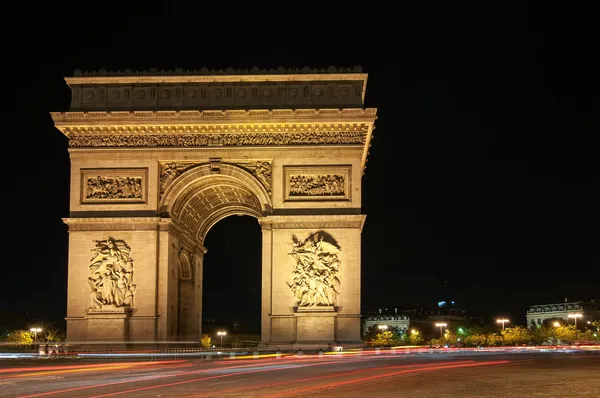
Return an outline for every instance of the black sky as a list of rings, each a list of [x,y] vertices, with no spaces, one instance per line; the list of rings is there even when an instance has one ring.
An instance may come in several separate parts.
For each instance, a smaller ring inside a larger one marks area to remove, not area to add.
[[[67,229],[60,219],[68,216],[69,164],[66,138],[52,126],[49,111],[68,111],[69,91],[63,79],[77,69],[88,70],[237,68],[316,67],[361,65],[369,75],[365,105],[378,108],[379,117],[363,186],[363,212],[368,216],[363,232],[362,309],[398,306],[433,306],[439,299],[451,298],[468,311],[486,317],[505,314],[520,323],[529,304],[600,297],[597,170],[600,109],[597,51],[597,24],[591,11],[564,3],[477,4],[468,6],[425,4],[419,8],[366,8],[367,4],[338,15],[314,6],[285,8],[281,2],[278,13],[257,7],[232,16],[232,7],[196,2],[181,7],[120,4],[118,8],[81,8],[86,4],[40,5],[30,17],[23,6],[15,6],[22,24],[16,31],[5,25],[5,105],[2,110],[10,124],[3,130],[5,163],[3,198],[5,243],[1,307],[10,311],[27,311],[60,324],[66,313]],[[255,326],[260,315],[260,230],[253,219],[238,216],[217,224],[207,237],[205,315],[238,320]]]

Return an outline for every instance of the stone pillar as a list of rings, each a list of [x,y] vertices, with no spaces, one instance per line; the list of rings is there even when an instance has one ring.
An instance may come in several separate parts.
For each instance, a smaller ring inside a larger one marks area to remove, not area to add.
[[[263,346],[268,344],[271,340],[271,317],[272,309],[271,305],[272,279],[272,261],[273,239],[271,227],[269,223],[260,223],[262,231],[262,279],[261,302],[261,343]]]
[[[193,261],[194,265],[194,285],[195,283],[194,313],[195,317],[194,328],[196,339],[200,341],[202,334],[202,305],[203,283],[203,266],[204,254],[208,251],[205,247],[199,244],[195,244],[195,253]]]
[[[263,328],[268,328],[268,334],[262,330],[263,343],[272,346],[291,344],[299,348],[306,346],[328,346],[341,343],[360,343],[360,324],[361,232],[366,216],[362,215],[323,215],[307,216],[291,215],[287,216],[269,216],[259,220],[263,230],[263,294],[268,295],[271,302],[269,316],[265,316],[267,307],[263,298]]]
[[[67,309],[67,341],[71,343],[98,341],[120,343],[131,341],[151,341],[155,339],[157,314],[156,299],[157,247],[159,218],[150,217],[121,217],[117,218],[67,218],[63,220],[69,227],[69,259]],[[111,276],[113,286],[106,284],[107,292],[100,287],[104,285],[101,279],[108,272]],[[113,303],[103,302],[103,295],[112,290]]]

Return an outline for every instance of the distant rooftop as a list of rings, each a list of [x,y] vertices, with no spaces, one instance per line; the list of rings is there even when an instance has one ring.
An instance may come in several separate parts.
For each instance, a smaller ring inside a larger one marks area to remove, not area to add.
[[[84,71],[76,69],[73,74],[74,77],[92,77],[115,76],[180,76],[219,75],[270,74],[328,74],[351,73],[362,73],[362,67],[356,66],[347,68],[331,66],[324,68],[313,68],[306,66],[299,68],[289,68],[279,67],[275,69],[262,69],[255,66],[249,69],[235,69],[231,67],[224,69],[210,69],[206,68],[196,69],[186,69],[178,68],[170,70],[159,70],[155,68],[147,70],[138,70],[126,69],[123,71],[108,71],[104,69],[100,69],[97,71]]]

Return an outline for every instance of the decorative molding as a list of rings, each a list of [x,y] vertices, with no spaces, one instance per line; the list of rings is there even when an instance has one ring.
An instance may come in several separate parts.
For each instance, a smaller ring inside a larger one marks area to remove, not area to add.
[[[272,188],[272,162],[269,160],[244,160],[223,162],[222,159],[209,159],[209,162],[183,162],[177,161],[160,163],[160,197],[161,199],[167,187],[180,175],[187,170],[210,163],[211,165],[211,172],[218,173],[221,164],[229,164],[238,166],[253,174],[261,183],[270,195]]]
[[[296,235],[292,235],[292,250],[288,253],[297,261],[292,274],[292,281],[285,283],[293,292],[298,309],[312,309],[321,308],[325,310],[334,311],[340,292],[340,281],[338,275],[341,262],[338,257],[341,250],[340,246],[330,234],[324,231],[320,231],[309,234],[305,240],[299,240]]]
[[[88,278],[88,282],[90,289],[89,311],[94,312],[99,310],[104,311],[111,311],[123,308],[133,307],[133,301],[137,285],[133,284],[134,268],[133,260],[131,257],[131,248],[124,240],[116,239],[110,236],[106,239],[102,240],[95,240],[95,248],[91,250],[94,252],[89,265],[90,274]]]
[[[351,200],[351,165],[315,165],[313,166],[284,166],[283,171],[284,201],[347,201]]]
[[[105,135],[101,136],[71,135],[69,141],[69,147],[86,147],[90,148],[105,147],[205,147],[258,146],[313,145],[363,145],[365,138],[362,132],[322,132],[320,133],[291,133],[255,134],[196,134],[182,135],[178,134],[168,135]]]
[[[259,223],[263,230],[286,229],[325,229],[348,228],[358,228],[362,230],[367,215],[359,215],[308,215],[270,216],[258,218]]]
[[[326,120],[335,121],[339,123],[355,123],[354,119],[369,123],[376,121],[377,108],[329,108],[325,109],[271,109],[231,110],[188,110],[140,111],[115,111],[111,112],[103,111],[75,112],[50,112],[54,122],[59,129],[63,128],[65,123],[69,123],[78,126],[86,124],[90,125],[94,122],[102,122],[109,124],[116,122],[129,122],[138,123],[144,121],[160,122],[161,121],[202,123],[203,122],[244,122],[256,120],[260,123],[273,123],[288,124],[296,120],[322,122]]]
[[[110,218],[62,218],[63,222],[69,226],[69,232],[78,231],[124,231],[147,230],[158,230],[161,219],[160,217],[114,217]]]
[[[132,204],[147,203],[148,168],[96,168],[94,169],[81,169],[80,200],[81,204],[101,204],[105,203],[120,204]]]
[[[147,70],[136,70],[126,69],[123,71],[109,71],[102,69],[95,71],[84,71],[76,69],[73,74],[76,77],[101,76],[167,76],[206,75],[226,75],[265,74],[288,74],[292,73],[299,74],[310,74],[355,73],[362,73],[362,67],[358,65],[351,67],[343,67],[329,66],[326,68],[312,68],[308,66],[301,68],[287,68],[280,66],[275,69],[262,69],[255,66],[250,69],[235,69],[229,66],[225,69],[210,69],[206,68],[196,69],[187,69],[177,68],[173,70],[161,70],[154,68]]]

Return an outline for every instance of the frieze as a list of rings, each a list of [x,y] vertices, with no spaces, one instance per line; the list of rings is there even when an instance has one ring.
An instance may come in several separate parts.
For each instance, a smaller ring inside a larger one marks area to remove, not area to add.
[[[358,108],[332,109],[327,109],[283,109],[219,110],[142,111],[116,111],[108,112],[104,111],[74,112],[54,112],[50,113],[58,128],[62,127],[59,123],[104,122],[110,123],[116,121],[120,122],[125,121],[137,122],[142,121],[192,121],[196,122],[209,121],[242,121],[259,119],[259,121],[286,118],[286,124],[295,120],[309,120],[314,119],[320,121],[328,119],[362,119],[366,122],[373,122],[376,118],[377,108]]]
[[[341,200],[346,201],[351,199],[351,165],[318,165],[314,166],[284,166],[284,201],[323,200]]]
[[[69,135],[69,146],[74,148],[81,147],[198,147],[221,146],[264,146],[287,145],[363,145],[365,140],[364,133],[359,131],[352,131],[348,132],[321,132],[307,133],[233,134],[184,134],[150,135],[133,134],[121,135],[96,135],[92,136],[76,134]]]
[[[146,203],[147,168],[140,169],[118,168],[116,169],[81,169],[81,203],[85,204],[96,203]]]
[[[302,216],[270,216],[257,219],[263,230],[285,229],[325,229],[348,228],[358,228],[362,230],[367,215],[304,215]]]

